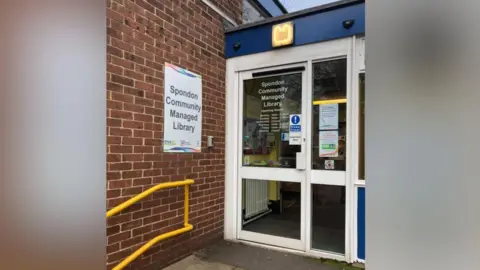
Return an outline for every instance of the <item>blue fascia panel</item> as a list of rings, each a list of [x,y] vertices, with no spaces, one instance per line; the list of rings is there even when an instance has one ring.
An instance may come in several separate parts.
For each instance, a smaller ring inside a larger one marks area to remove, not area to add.
[[[365,33],[365,3],[355,4],[341,8],[309,15],[302,17],[294,18],[293,21],[295,29],[293,46],[298,46],[357,35]],[[271,43],[271,35],[272,25],[282,23],[277,21],[273,24],[267,24],[232,32],[226,34],[226,45],[225,52],[226,58],[229,58],[258,53],[274,50]],[[349,29],[345,29],[341,23],[346,20],[355,20],[354,25]],[[236,52],[233,47],[238,43],[242,46]]]
[[[358,188],[357,221],[357,255],[359,259],[365,260],[365,252],[366,246],[365,248],[366,242],[365,243],[366,228],[365,218],[366,213],[365,208],[365,188],[361,187]]]

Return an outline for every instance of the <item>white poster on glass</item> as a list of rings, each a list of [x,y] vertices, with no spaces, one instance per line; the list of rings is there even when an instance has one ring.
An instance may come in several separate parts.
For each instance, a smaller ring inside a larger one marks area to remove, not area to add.
[[[334,130],[338,129],[339,113],[339,105],[337,104],[322,104],[320,105],[319,106],[319,129],[322,130]]]
[[[338,157],[338,141],[339,137],[338,135],[338,131],[319,131],[319,156],[322,157]]]
[[[202,118],[202,79],[200,75],[193,73],[181,68],[165,62],[165,67],[164,96],[165,100],[164,113],[164,152],[201,152]]]

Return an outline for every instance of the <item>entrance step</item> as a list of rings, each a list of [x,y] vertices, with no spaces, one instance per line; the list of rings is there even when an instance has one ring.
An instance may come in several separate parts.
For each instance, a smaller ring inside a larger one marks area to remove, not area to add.
[[[360,269],[347,264],[330,261],[325,261],[312,258],[285,253],[252,246],[224,241],[220,241],[203,250],[199,251],[193,256],[186,259],[186,262],[179,262],[183,263],[180,268],[165,268],[165,270],[245,270],[290,270],[294,269],[309,270],[358,270]],[[189,268],[188,262],[192,265],[198,268]]]

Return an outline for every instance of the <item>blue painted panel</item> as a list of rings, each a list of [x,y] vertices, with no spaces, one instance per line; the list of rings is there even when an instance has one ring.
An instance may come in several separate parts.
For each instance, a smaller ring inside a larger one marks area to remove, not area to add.
[[[284,14],[280,9],[274,2],[273,0],[259,0],[259,1],[262,5],[273,17],[278,16],[280,16]]]
[[[356,35],[365,33],[365,3],[354,5],[310,15],[293,19],[295,30],[293,46],[297,46]],[[226,34],[226,50],[225,54],[227,58],[264,52],[273,50],[271,43],[271,34],[272,24],[267,24],[232,32]],[[342,22],[350,19],[356,20],[353,27],[349,29],[344,29]],[[241,43],[240,49],[236,51],[232,48],[235,43]]]
[[[357,244],[358,242],[357,252],[358,258],[361,259],[365,260],[365,246],[366,244],[365,239],[366,229],[365,216],[366,212],[365,209],[365,188],[361,187],[358,188],[357,221],[357,231],[358,239]]]

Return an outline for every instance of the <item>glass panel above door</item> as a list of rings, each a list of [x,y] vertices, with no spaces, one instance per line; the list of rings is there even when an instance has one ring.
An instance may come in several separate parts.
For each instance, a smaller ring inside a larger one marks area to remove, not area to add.
[[[347,77],[347,59],[339,59],[315,63],[313,65],[313,80],[312,95],[313,99],[312,110],[312,169],[321,170],[325,170],[346,171],[346,154],[347,108]]]
[[[296,153],[301,151],[301,142],[298,136],[301,132],[290,132],[290,118],[295,115],[300,115],[302,107],[302,73],[287,74],[255,78],[244,81],[243,120],[243,166],[271,167],[284,168],[296,168]]]

